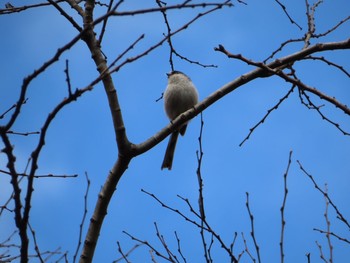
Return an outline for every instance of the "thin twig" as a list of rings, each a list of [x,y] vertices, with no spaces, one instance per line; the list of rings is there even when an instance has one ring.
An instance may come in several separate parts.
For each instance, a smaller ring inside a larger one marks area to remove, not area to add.
[[[173,254],[171,250],[170,250],[164,237],[160,232],[158,226],[156,222],[154,222],[154,224],[156,231],[156,236],[157,236],[159,240],[166,252],[168,256],[169,261],[174,262],[180,262],[177,259],[176,255]]]
[[[250,220],[251,226],[251,231],[250,233],[253,240],[254,244],[258,259],[258,262],[261,263],[260,254],[260,249],[257,242],[255,234],[254,223],[254,217],[250,209],[249,202],[249,194],[250,193],[246,192],[246,205]]]
[[[177,249],[182,259],[185,263],[187,263],[186,257],[185,259],[183,252],[182,254],[182,251],[180,243],[180,237],[179,239],[178,235],[176,231],[174,233],[176,238],[177,244]]]
[[[304,256],[306,256],[308,261],[307,262],[307,263],[311,263],[311,254],[310,253],[306,253],[306,255]]]
[[[320,254],[320,258],[326,263],[328,263],[328,262],[324,256],[322,247],[316,240],[315,242],[319,250]]]
[[[107,16],[103,21],[102,27],[100,33],[98,40],[98,41],[101,46],[102,42],[105,32],[108,20],[110,16]],[[111,11],[113,4],[114,0],[110,0],[108,5],[107,12],[107,13]],[[119,1],[116,6],[115,8],[116,10],[123,1]]]
[[[324,192],[318,185],[312,175],[307,172],[303,167],[300,161],[298,159],[297,162],[299,165],[299,167],[304,174],[308,176],[314,185],[315,188],[325,196],[329,202],[329,203],[337,213],[337,218],[340,220],[350,229],[350,225],[346,219],[340,212],[336,205],[333,202],[329,196],[328,193]]]
[[[316,60],[321,61],[340,70],[342,72],[348,77],[350,78],[350,72],[347,71],[344,67],[337,64],[326,59],[325,57],[321,56],[322,57],[312,56],[311,55],[306,57],[305,56],[304,60]]]
[[[131,239],[140,243],[141,244],[145,245],[150,248],[150,253],[155,252],[157,256],[167,261],[176,263],[173,258],[167,258],[169,257],[163,254],[153,246],[147,241],[140,240],[140,239],[132,235],[125,231],[122,232],[131,238]],[[153,256],[153,254],[151,254],[152,260],[153,261],[155,262]]]
[[[344,242],[350,244],[350,240],[349,240],[338,235],[333,232],[329,232],[330,235],[335,237],[339,240]],[[323,234],[327,234],[327,231],[322,230],[317,228],[312,229],[315,231],[317,231]]]
[[[198,200],[198,204],[201,223],[201,227],[200,232],[202,243],[204,251],[204,257],[206,261],[206,262],[210,262],[210,259],[208,253],[208,249],[205,237],[204,226],[206,220],[204,203],[203,190],[203,181],[201,173],[201,167],[203,155],[202,141],[203,131],[204,122],[203,119],[203,113],[201,113],[201,123],[199,135],[198,140],[199,146],[199,150],[196,151],[198,165],[197,168],[198,189],[198,195],[199,193]]]
[[[118,251],[122,256],[121,260],[122,259],[124,259],[126,263],[130,263],[131,262],[127,259],[127,255],[123,253],[122,248],[121,250],[121,246],[118,240],[117,242],[118,247]],[[113,262],[117,262],[120,260],[115,260],[117,261],[113,261]]]
[[[167,35],[157,43],[150,47],[146,50],[138,55],[134,56],[136,57],[131,57],[127,59],[123,62],[111,70],[110,73],[111,74],[118,71],[124,66],[129,63],[133,62],[147,55],[154,50],[160,46],[171,37],[176,34],[177,34],[182,31],[187,29],[188,27],[199,19],[217,10],[218,10],[224,6],[229,4],[230,1],[225,1],[224,3],[220,4],[215,4],[213,8],[206,11],[202,13],[197,14],[194,18],[190,20],[185,24],[181,27],[174,31],[169,35]],[[169,7],[166,8],[169,9]]]
[[[46,174],[44,175],[34,175],[34,178],[76,178],[78,175],[79,174],[67,175]],[[25,173],[18,173],[17,176],[22,177],[29,177],[29,175]],[[11,175],[11,172],[0,169],[0,173],[2,173],[6,174]]]
[[[295,24],[301,31],[302,29],[302,27],[292,19],[288,12],[286,7],[278,0],[275,0],[276,3],[279,4],[283,11],[286,15],[292,24]]]
[[[70,60],[66,59],[66,67],[64,71],[64,72],[66,76],[66,80],[68,88],[68,93],[70,97],[72,95],[72,91],[70,79],[69,72],[69,61]]]
[[[10,134],[23,136],[36,135],[41,133],[39,131],[31,132],[15,132],[10,130],[5,133]]]
[[[72,25],[73,27],[77,29],[78,32],[81,32],[82,30],[82,29],[79,25],[74,19],[72,16],[68,15],[68,13],[62,8],[58,5],[58,3],[52,0],[46,0],[59,11],[61,15],[67,19]]]
[[[7,7],[10,7],[5,9],[0,9],[0,15],[7,14],[16,13],[24,11],[29,9],[33,9],[35,8],[47,6],[51,5],[51,3],[48,3],[44,2],[42,3],[35,4],[31,5],[19,6],[18,7],[14,6],[11,4],[12,5]],[[59,0],[54,3],[57,3],[63,2],[66,0]]]
[[[184,213],[177,209],[171,207],[167,205],[158,198],[153,194],[142,189],[140,190],[154,199],[163,207],[177,214],[188,222],[189,222],[201,229],[202,228],[209,233],[210,233],[214,236],[221,246],[227,253],[229,255],[230,259],[231,262],[238,263],[238,261],[234,255],[231,251],[229,247],[227,247],[225,243],[223,241],[218,233],[217,233],[212,229],[207,221],[204,222],[206,223],[202,226],[201,224],[185,215]],[[177,196],[181,199],[186,203],[189,208],[191,213],[194,214],[200,221],[201,217],[200,214],[198,214],[192,206],[188,199],[180,196],[180,195]]]
[[[311,110],[316,110],[319,115],[321,116],[322,120],[324,120],[332,125],[341,132],[342,132],[342,134],[346,136],[350,136],[350,133],[346,131],[337,123],[333,121],[322,113],[321,109],[321,106],[316,106],[312,101],[310,97],[305,91],[303,88],[306,85],[302,84],[304,85],[301,85],[301,89],[299,86],[299,96],[301,103]],[[301,98],[305,97],[308,102],[309,103],[305,103],[303,99]],[[335,98],[331,98],[335,101],[336,101]],[[344,106],[347,108],[347,107],[345,104]]]
[[[78,255],[82,241],[82,238],[83,228],[88,210],[87,211],[88,203],[87,205],[89,191],[90,185],[90,180],[86,171],[85,173],[85,177],[87,185],[86,184],[86,189],[84,197],[84,209],[82,219],[79,228],[79,236],[77,246],[75,253],[73,257],[73,262],[76,262],[76,259]]]
[[[270,108],[260,121],[251,128],[248,134],[244,139],[239,145],[240,147],[249,139],[251,135],[255,130],[259,126],[264,123],[267,118],[273,111],[278,109],[278,108],[282,103],[284,101],[288,98],[290,94],[294,91],[295,85],[292,85],[291,89],[280,99],[279,100],[272,108]]]
[[[170,36],[167,40],[170,49],[169,56],[169,61],[171,68],[172,71],[174,71],[173,54],[174,54],[181,59],[186,61],[192,64],[195,64],[204,67],[218,67],[214,65],[205,65],[201,63],[187,58],[178,53],[174,47],[172,42],[172,38]],[[156,1],[158,5],[161,9],[161,13],[162,13],[167,30],[167,34],[165,35],[171,36],[171,29],[169,21],[166,13],[167,9],[166,9],[162,7],[166,7],[166,3],[165,3],[160,0],[156,0]]]
[[[44,261],[41,256],[41,254],[36,238],[35,232],[31,226],[32,225],[28,223],[29,228],[32,234],[33,239],[34,243],[34,247],[37,254],[37,256],[41,263],[44,263]]]
[[[138,10],[127,11],[123,11],[119,12],[112,10],[113,12],[112,16],[113,15],[118,16],[132,16],[145,14],[150,13],[157,13],[165,9],[167,10],[171,10],[175,9],[179,10],[180,9],[190,9],[202,7],[203,8],[215,6],[213,7],[217,8],[221,8],[225,6],[230,7],[234,6],[233,5],[230,0],[229,1],[225,1],[220,3],[199,3],[189,4],[187,3],[191,1],[185,1],[185,2],[181,4],[177,4],[168,6],[164,6],[155,8],[150,8]],[[100,18],[95,20],[97,24],[98,23],[99,23],[102,18],[103,20],[103,17]],[[107,15],[111,15],[112,14],[105,14]]]
[[[330,231],[331,233],[330,227],[331,223],[330,222],[328,213],[329,203],[329,202],[325,195],[325,203],[326,203],[324,216],[325,218],[327,231],[326,234],[327,241],[329,249],[329,262],[332,263],[333,263],[333,244],[332,246]],[[325,186],[325,193],[328,194],[328,188],[326,183]]]
[[[334,31],[340,26],[342,25],[350,19],[350,16],[347,17],[343,19],[339,22],[336,25],[325,32],[324,33],[316,34],[313,35],[314,38],[318,38],[323,37]]]
[[[124,259],[124,257],[127,258],[134,250],[143,245],[144,244],[135,244],[127,253],[123,253],[123,256],[122,257],[118,259],[113,261],[113,263],[116,263]],[[119,242],[117,242],[118,246],[118,250],[120,253],[119,248],[121,249]]]
[[[244,236],[244,233],[243,232],[241,233],[244,245],[244,250],[248,255],[253,262],[255,263],[256,261],[256,260],[250,252],[249,248],[248,250],[247,242]]]
[[[284,174],[284,196],[282,204],[280,211],[281,211],[281,228],[280,247],[281,263],[285,262],[284,261],[285,254],[284,253],[284,238],[285,224],[286,224],[284,211],[285,211],[286,204],[288,192],[287,183],[287,179],[292,159],[292,151],[290,151],[286,171]]]

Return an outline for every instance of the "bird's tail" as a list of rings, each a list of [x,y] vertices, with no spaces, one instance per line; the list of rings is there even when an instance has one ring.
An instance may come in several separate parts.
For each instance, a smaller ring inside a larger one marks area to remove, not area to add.
[[[180,132],[176,131],[172,133],[169,140],[165,154],[161,168],[162,169],[167,168],[170,170],[171,170],[173,161],[174,153],[178,137],[179,133]]]

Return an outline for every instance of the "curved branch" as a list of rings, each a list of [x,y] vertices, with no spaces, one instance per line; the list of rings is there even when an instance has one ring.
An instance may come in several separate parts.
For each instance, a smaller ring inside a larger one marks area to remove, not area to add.
[[[167,137],[171,133],[183,124],[197,115],[204,110],[229,93],[249,82],[255,79],[273,75],[274,74],[278,75],[284,78],[288,81],[300,87],[321,97],[344,111],[345,113],[350,115],[350,109],[336,100],[314,88],[312,88],[288,76],[280,70],[297,61],[302,59],[311,54],[318,52],[330,50],[350,49],[350,39],[339,42],[322,43],[311,46],[296,53],[276,60],[266,65],[262,63],[251,62],[240,55],[234,55],[225,50],[223,46],[220,45],[216,50],[226,54],[228,57],[241,60],[251,65],[259,67],[247,73],[224,85],[192,108],[180,115],[159,132],[142,143],[133,146],[135,155],[141,154],[152,148]]]

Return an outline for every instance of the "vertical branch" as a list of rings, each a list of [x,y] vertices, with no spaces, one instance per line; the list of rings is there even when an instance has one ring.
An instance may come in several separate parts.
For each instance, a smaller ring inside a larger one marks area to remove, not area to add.
[[[316,244],[319,250],[320,254],[320,258],[326,263],[328,263],[328,262],[325,257],[323,253],[323,250],[321,245],[316,241]]]
[[[177,244],[177,250],[179,253],[184,263],[187,263],[187,261],[182,252],[180,244],[180,238],[178,236],[176,230],[174,233],[176,238]]]
[[[101,45],[105,32],[108,20],[110,16],[106,16],[106,17],[103,21],[102,28],[98,39],[99,45]],[[111,11],[114,0],[109,0],[108,8],[106,12],[107,13],[109,13]],[[123,1],[119,1],[118,6],[121,2]]]
[[[132,146],[127,137],[121,110],[116,90],[107,66],[107,62],[100,48],[100,44],[93,29],[93,20],[94,0],[87,0],[85,4],[84,33],[82,37],[91,52],[92,58],[102,79],[103,84],[108,101],[115,132],[118,150],[118,158],[110,172],[99,194],[95,207],[85,239],[79,262],[92,262],[97,243],[103,222],[107,213],[107,209],[114,192],[121,177],[127,168],[132,156]]]
[[[118,158],[117,162],[115,163],[108,176],[98,196],[94,212],[90,220],[90,224],[85,239],[84,245],[81,254],[79,262],[81,263],[92,262],[95,250],[104,218],[107,214],[107,209],[110,201],[118,183],[122,175],[127,168],[130,161],[130,159],[124,158]]]
[[[253,262],[255,263],[256,261],[256,260],[250,252],[249,248],[248,248],[246,240],[244,236],[244,233],[243,232],[241,233],[244,244],[244,250],[242,251],[245,251]]]
[[[204,256],[206,260],[206,262],[210,262],[210,258],[208,254],[208,250],[207,245],[205,238],[204,228],[206,220],[204,204],[203,189],[203,180],[201,174],[201,167],[203,155],[202,140],[203,129],[204,123],[203,119],[203,115],[201,112],[200,117],[201,115],[201,120],[200,133],[198,138],[199,146],[199,150],[196,151],[198,164],[197,170],[197,174],[199,193],[198,201],[201,223],[200,233],[204,251]]]
[[[78,242],[77,246],[76,251],[73,257],[73,263],[75,263],[81,244],[83,228],[87,213],[87,201],[90,185],[90,180],[88,176],[87,172],[85,172],[85,176],[87,184],[85,193],[84,198],[84,210],[82,220],[79,229],[79,235]]]
[[[200,117],[201,115],[201,120],[200,133],[198,138],[199,146],[199,151],[196,152],[197,156],[198,165],[197,170],[197,175],[199,191],[199,200],[198,198],[199,209],[201,217],[202,223],[206,221],[205,211],[204,207],[203,188],[203,180],[201,174],[201,167],[203,155],[202,140],[202,136],[204,123],[203,119],[203,115],[201,112]]]
[[[28,247],[29,241],[27,233],[27,225],[23,225],[22,207],[23,209],[21,198],[21,190],[19,186],[18,174],[15,167],[16,158],[13,152],[13,148],[8,137],[4,131],[1,135],[5,147],[2,151],[7,155],[8,160],[7,167],[11,174],[11,182],[13,189],[13,193],[15,208],[14,210],[15,214],[15,222],[18,229],[21,242],[20,252],[21,256],[21,262],[28,262]]]
[[[326,196],[325,197],[325,205],[326,203],[324,217],[325,217],[327,229],[326,236],[329,248],[329,254],[330,252],[329,258],[329,262],[332,263],[333,263],[333,246],[331,242],[331,235],[330,226],[331,224],[328,215],[329,202]],[[327,195],[328,190],[327,183],[325,186],[325,192]]]
[[[71,84],[70,80],[69,69],[69,61],[70,60],[66,59],[66,67],[64,71],[64,72],[66,76],[66,80],[68,88],[68,93],[70,97],[72,94]]]
[[[308,0],[305,0],[306,6],[306,14],[308,22],[308,31],[305,35],[304,44],[304,49],[310,46],[310,40],[313,36],[314,38],[316,28],[315,23],[315,14],[316,8],[324,1],[322,0],[317,0],[317,2],[312,5],[314,6],[310,7]]]
[[[256,251],[258,259],[258,262],[261,263],[260,254],[260,249],[257,243],[255,235],[254,224],[254,217],[252,213],[251,212],[249,204],[249,194],[250,193],[246,192],[246,205],[250,219],[251,225],[251,233],[250,233],[252,237]]]
[[[86,92],[91,90],[93,87],[89,87],[82,89],[77,89],[72,95],[67,98],[65,98],[50,112],[41,129],[41,131],[38,144],[34,151],[32,152],[31,157],[31,166],[30,171],[27,178],[27,186],[23,216],[21,224],[24,229],[23,231],[27,231],[27,227],[29,220],[29,216],[31,208],[31,204],[32,196],[34,189],[33,185],[34,185],[35,174],[38,168],[38,164],[39,158],[41,151],[45,144],[46,135],[50,126],[50,125],[57,115],[65,106],[74,101],[79,97]],[[28,256],[28,250],[25,254]],[[25,248],[28,249],[28,247]]]
[[[286,172],[284,174],[284,196],[282,205],[280,210],[281,212],[281,228],[280,247],[281,263],[285,262],[284,261],[284,236],[285,224],[286,224],[285,220],[285,216],[284,214],[286,203],[288,191],[287,184],[287,178],[291,162],[292,155],[292,151],[290,151],[289,156]]]
[[[39,247],[37,243],[35,231],[33,229],[29,223],[28,225],[30,230],[32,234],[35,248],[35,250],[37,254],[37,256],[41,263],[44,263],[44,261],[42,257],[41,258],[41,253],[39,249]]]

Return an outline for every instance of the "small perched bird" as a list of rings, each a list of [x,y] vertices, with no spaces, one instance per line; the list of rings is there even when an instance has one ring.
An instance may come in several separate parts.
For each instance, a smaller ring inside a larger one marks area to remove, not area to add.
[[[165,111],[168,117],[172,121],[181,114],[191,108],[198,103],[198,94],[197,90],[192,82],[190,78],[183,73],[179,71],[173,71],[168,74],[168,84],[164,93],[164,103]],[[172,167],[173,158],[179,132],[183,136],[185,133],[187,126],[187,122],[177,130],[172,133],[168,143],[161,169],[168,168],[170,171]]]

